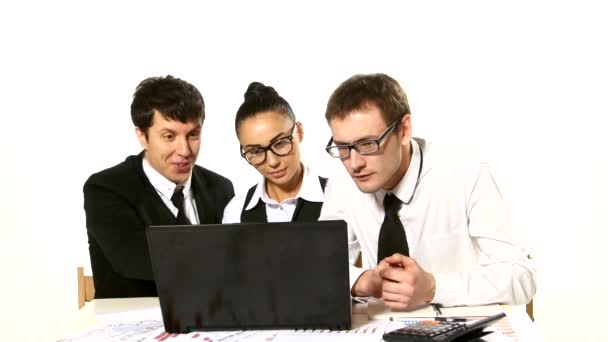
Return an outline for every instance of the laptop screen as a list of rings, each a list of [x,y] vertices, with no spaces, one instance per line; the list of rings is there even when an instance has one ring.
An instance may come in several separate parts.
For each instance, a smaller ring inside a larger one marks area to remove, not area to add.
[[[351,328],[351,311],[346,223],[342,221],[321,221],[304,223],[258,223],[175,226],[152,226],[147,229],[148,244],[166,332],[186,332],[198,330],[226,330],[299,328],[340,330]]]

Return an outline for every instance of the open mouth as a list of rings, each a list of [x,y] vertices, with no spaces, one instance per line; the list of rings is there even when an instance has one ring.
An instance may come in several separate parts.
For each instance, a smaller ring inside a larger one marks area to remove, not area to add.
[[[188,162],[180,162],[178,163],[173,163],[173,164],[178,171],[183,172],[189,171],[190,167],[190,163]]]

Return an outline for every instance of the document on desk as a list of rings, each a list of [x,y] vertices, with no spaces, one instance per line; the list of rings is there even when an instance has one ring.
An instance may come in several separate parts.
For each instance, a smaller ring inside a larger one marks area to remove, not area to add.
[[[166,341],[171,342],[187,341],[196,342],[250,342],[263,341],[267,342],[274,341],[279,331],[269,330],[232,331],[193,332],[185,334],[169,333],[165,332],[164,327],[156,330],[152,335],[143,341],[148,342],[162,342]]]
[[[56,342],[124,342],[128,341],[139,342],[177,342],[182,341],[201,342],[279,342],[290,341],[294,342],[301,341],[339,342],[344,341],[355,342],[359,341],[364,342],[381,341],[383,333],[402,327],[404,323],[389,320],[369,322],[365,315],[353,315],[353,329],[344,331],[314,330],[263,330],[194,332],[187,334],[166,334],[159,309],[133,311],[120,313],[102,314],[96,317],[99,324],[88,330],[64,338]]]
[[[381,299],[372,298],[368,302],[368,315],[370,320],[377,319],[384,320],[402,318],[422,318],[445,317],[485,317],[494,315],[503,311],[498,304],[478,306],[441,307],[440,308],[440,313],[429,304],[424,304],[408,310],[398,311],[386,307]]]
[[[400,323],[387,321],[378,321],[364,324],[355,329],[343,331],[315,330],[259,330],[237,331],[197,332],[193,332],[186,334],[174,334],[166,333],[163,328],[158,329],[147,338],[144,342],[177,342],[181,341],[202,342],[280,342],[289,341],[293,342],[302,341],[336,342],[345,341],[353,342],[360,341],[362,342],[381,341],[383,333],[404,326]]]
[[[125,313],[100,314],[95,317],[100,324],[88,330],[73,334],[67,337],[61,339],[55,342],[122,342],[126,341],[139,342],[143,342],[161,327],[164,331],[162,317],[159,309],[149,309],[147,310],[138,310]]]

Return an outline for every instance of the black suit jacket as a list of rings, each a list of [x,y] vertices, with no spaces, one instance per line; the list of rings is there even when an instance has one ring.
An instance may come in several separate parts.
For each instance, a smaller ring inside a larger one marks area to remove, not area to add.
[[[127,157],[125,161],[115,166],[92,175],[86,182],[83,189],[89,248],[95,288],[95,298],[132,297],[142,297],[157,296],[145,233],[146,227],[152,225],[170,225],[177,224],[176,218],[162,200],[144,173],[142,164],[143,152],[138,155]],[[224,208],[234,195],[233,185],[230,180],[205,168],[195,165],[193,169],[191,188],[201,224],[221,223]]]

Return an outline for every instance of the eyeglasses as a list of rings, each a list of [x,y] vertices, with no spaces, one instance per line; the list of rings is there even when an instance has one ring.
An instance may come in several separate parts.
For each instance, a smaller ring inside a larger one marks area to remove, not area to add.
[[[241,149],[241,156],[250,164],[254,166],[260,165],[266,161],[267,151],[271,151],[273,153],[277,156],[285,156],[292,152],[293,148],[293,132],[296,126],[295,122],[290,131],[291,133],[289,136],[281,138],[264,147],[254,147],[246,151],[242,151],[242,146]]]
[[[398,119],[391,124],[377,139],[373,139],[361,141],[353,144],[343,145],[331,145],[333,142],[333,136],[329,141],[326,147],[326,151],[328,152],[330,156],[344,160],[350,157],[350,153],[352,148],[362,155],[366,155],[374,153],[379,151],[382,140],[387,136],[394,131],[396,126],[402,119]]]

